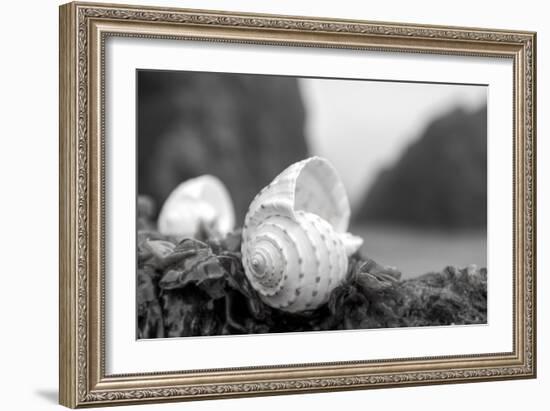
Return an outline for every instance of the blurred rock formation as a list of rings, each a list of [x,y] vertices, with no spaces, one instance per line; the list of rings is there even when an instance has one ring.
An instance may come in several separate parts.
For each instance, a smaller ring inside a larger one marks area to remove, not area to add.
[[[171,190],[184,180],[206,173],[216,175],[227,185],[234,202],[238,221],[242,221],[247,208],[254,195],[282,170],[292,163],[308,156],[304,131],[305,114],[296,78],[286,77],[213,73],[162,71],[146,70],[138,73],[138,193],[151,196],[157,204],[161,205]]]
[[[423,134],[416,142],[409,146],[394,166],[383,171],[367,194],[355,217],[358,221],[441,228],[485,228],[487,219],[487,107],[485,106],[471,113],[457,108],[430,123]]]

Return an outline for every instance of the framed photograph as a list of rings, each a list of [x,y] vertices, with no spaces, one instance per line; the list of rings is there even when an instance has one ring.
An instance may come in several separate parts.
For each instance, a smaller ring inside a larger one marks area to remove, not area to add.
[[[60,7],[60,404],[71,407],[201,399],[527,378],[536,377],[535,92],[536,34],[527,32],[84,3],[70,3]]]

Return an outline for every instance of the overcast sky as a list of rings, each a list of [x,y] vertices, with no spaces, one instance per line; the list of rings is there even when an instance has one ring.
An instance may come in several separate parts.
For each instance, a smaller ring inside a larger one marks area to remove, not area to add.
[[[339,172],[346,186],[352,207],[360,200],[364,192],[371,184],[381,168],[393,164],[408,144],[418,138],[431,119],[457,106],[461,106],[469,110],[475,109],[486,103],[486,86],[378,82],[374,81],[356,80],[300,79],[300,85],[307,113],[306,124],[306,135],[312,154],[322,156],[330,160]]]

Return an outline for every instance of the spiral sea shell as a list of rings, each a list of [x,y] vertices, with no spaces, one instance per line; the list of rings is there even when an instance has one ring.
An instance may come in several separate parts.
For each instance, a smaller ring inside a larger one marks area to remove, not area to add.
[[[224,184],[217,177],[210,175],[203,175],[198,177],[184,181],[173,190],[166,200],[159,214],[158,223],[159,232],[165,235],[173,236],[180,240],[184,238],[194,238],[200,231],[205,229],[214,235],[223,236],[234,229],[235,215],[232,200]]]
[[[332,165],[325,158],[313,157],[294,164],[287,168],[256,196],[248,209],[243,230],[242,255],[246,275],[265,303],[273,307],[289,312],[312,310],[327,302],[331,291],[343,282],[348,268],[348,256],[354,253],[361,245],[363,240],[346,232],[349,224],[350,208],[344,186]]]

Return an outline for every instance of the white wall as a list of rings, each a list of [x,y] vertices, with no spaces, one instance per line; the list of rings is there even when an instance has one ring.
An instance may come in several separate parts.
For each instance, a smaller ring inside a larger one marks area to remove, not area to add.
[[[2,6],[0,84],[1,113],[0,120],[0,178],[1,184],[0,207],[0,342],[1,408],[8,410],[31,410],[60,409],[57,405],[57,238],[57,115],[57,71],[58,1],[5,2]],[[538,266],[539,314],[539,379],[533,380],[318,394],[130,407],[125,409],[191,410],[318,409],[355,409],[390,410],[400,408],[430,410],[522,409],[543,410],[550,390],[548,332],[549,299],[543,298],[550,287],[550,259],[545,250],[549,248],[550,170],[548,135],[550,131],[546,114],[550,110],[548,78],[544,75],[550,71],[550,28],[543,2],[525,0],[520,2],[502,1],[487,2],[466,0],[459,2],[424,1],[394,1],[362,2],[346,0],[320,2],[303,0],[281,1],[226,0],[150,1],[131,0],[135,3],[185,7],[363,19],[373,20],[534,30],[538,32],[538,156],[539,262]]]

